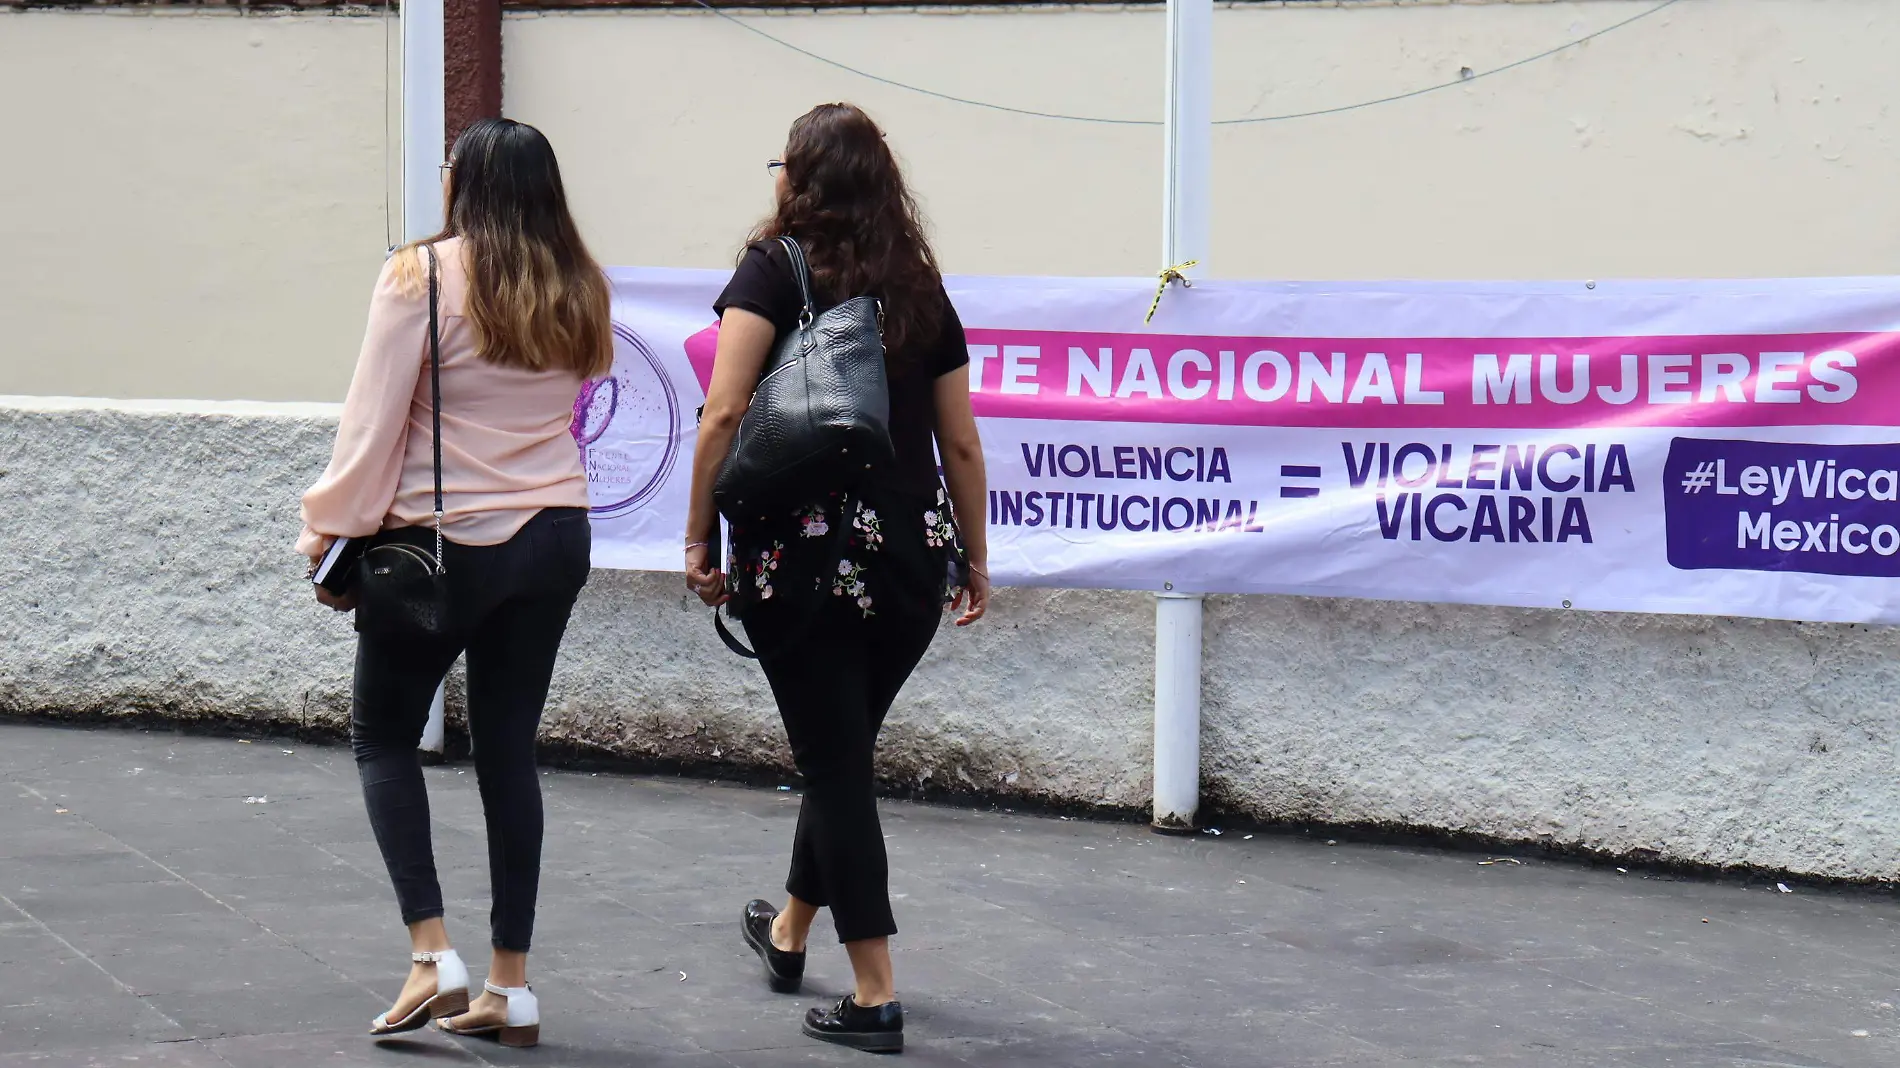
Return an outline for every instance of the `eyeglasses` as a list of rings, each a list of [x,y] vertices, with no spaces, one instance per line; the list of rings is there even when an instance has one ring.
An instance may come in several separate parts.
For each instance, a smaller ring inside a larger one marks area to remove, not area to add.
[[[768,175],[776,177],[778,174],[786,165],[783,161],[776,159],[767,161],[766,168]]]
[[[439,176],[446,179],[450,173],[454,165],[452,161],[445,161],[439,164]]]

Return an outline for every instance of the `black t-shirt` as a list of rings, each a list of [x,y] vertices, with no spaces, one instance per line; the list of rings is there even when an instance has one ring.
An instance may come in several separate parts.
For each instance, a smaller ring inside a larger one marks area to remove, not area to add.
[[[969,358],[963,326],[945,294],[939,328],[928,344],[889,354],[890,427],[896,462],[890,478],[893,488],[928,498],[936,493],[938,480],[934,442],[936,419],[934,389],[937,378],[966,368]],[[775,347],[797,324],[803,304],[795,273],[782,244],[773,239],[751,245],[713,307],[720,316],[729,308],[739,308],[767,318],[776,328]],[[815,312],[820,313],[857,294],[838,296],[814,290]]]

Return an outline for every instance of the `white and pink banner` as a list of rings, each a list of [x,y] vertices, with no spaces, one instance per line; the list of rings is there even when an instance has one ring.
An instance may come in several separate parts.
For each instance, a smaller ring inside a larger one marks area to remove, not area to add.
[[[1001,584],[1227,593],[1269,593],[1864,622],[1900,620],[1900,284],[1898,278],[1645,283],[1355,284],[1208,282],[1169,290],[1152,324],[1143,324],[1154,282],[1128,279],[956,278],[948,282],[971,344],[970,387],[987,448],[992,571]],[[677,570],[695,423],[717,336],[711,305],[725,272],[614,269],[617,371],[577,403],[574,433],[585,449],[595,500],[597,566]]]

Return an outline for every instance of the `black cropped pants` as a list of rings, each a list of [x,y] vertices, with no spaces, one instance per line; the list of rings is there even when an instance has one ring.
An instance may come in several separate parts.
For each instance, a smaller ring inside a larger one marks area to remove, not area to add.
[[[797,618],[804,613],[750,612],[744,622],[749,636],[765,656],[761,663],[777,702],[797,768],[805,782],[786,890],[804,903],[830,908],[841,943],[889,936],[897,933],[888,892],[888,861],[876,805],[874,759],[877,737],[892,703],[934,638],[941,616],[927,611],[868,618],[842,597],[830,600],[814,621]]]

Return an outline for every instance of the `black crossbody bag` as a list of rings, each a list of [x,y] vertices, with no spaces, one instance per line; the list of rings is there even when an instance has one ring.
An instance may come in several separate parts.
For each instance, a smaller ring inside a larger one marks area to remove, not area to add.
[[[429,343],[432,405],[435,551],[433,557],[423,548],[401,540],[382,541],[366,550],[358,561],[356,630],[361,633],[390,637],[435,638],[445,635],[450,617],[446,571],[443,562],[443,500],[438,267],[433,247],[421,247],[428,259]]]

